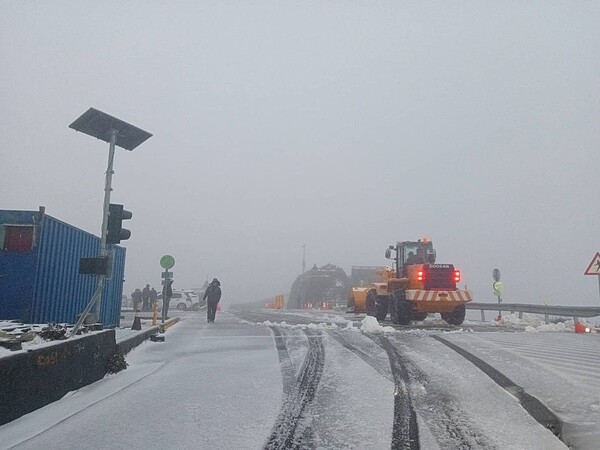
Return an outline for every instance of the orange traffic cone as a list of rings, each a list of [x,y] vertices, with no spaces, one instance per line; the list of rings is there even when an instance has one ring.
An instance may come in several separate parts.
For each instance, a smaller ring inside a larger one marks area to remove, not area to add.
[[[575,333],[591,333],[591,328],[580,322],[576,322],[574,328]]]
[[[132,327],[130,328],[133,330],[141,330],[141,320],[138,313],[139,313],[139,310],[137,308],[136,310]]]

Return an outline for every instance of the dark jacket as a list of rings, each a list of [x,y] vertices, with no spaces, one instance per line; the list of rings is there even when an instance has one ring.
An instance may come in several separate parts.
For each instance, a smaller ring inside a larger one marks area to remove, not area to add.
[[[172,285],[173,281],[172,280],[168,280],[163,287],[163,298],[165,298],[165,297],[170,299],[172,296]]]
[[[208,303],[215,304],[219,302],[222,294],[221,289],[218,284],[213,284],[211,283],[206,290],[203,299],[207,299]]]

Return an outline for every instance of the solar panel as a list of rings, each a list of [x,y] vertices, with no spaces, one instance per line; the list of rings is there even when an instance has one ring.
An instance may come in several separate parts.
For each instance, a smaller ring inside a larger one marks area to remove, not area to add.
[[[132,150],[152,136],[152,134],[94,108],[90,108],[69,126],[69,127],[75,130],[97,138],[106,142],[110,143],[110,138],[111,130],[117,130],[117,139],[115,145],[128,150]]]

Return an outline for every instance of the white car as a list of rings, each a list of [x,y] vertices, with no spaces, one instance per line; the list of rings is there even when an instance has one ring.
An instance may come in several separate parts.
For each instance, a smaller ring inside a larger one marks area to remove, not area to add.
[[[201,302],[200,298],[196,295],[189,291],[178,290],[174,290],[169,304],[169,309],[176,309],[182,311],[187,310],[191,310],[199,306]],[[162,311],[162,295],[159,295],[158,302],[158,309]]]

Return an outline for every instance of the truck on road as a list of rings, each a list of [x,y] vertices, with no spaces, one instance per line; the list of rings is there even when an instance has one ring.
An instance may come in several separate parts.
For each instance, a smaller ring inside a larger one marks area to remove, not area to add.
[[[386,258],[393,260],[393,266],[378,269],[379,281],[351,288],[348,304],[352,306],[354,312],[365,312],[380,321],[384,321],[389,311],[391,321],[396,324],[409,325],[413,320],[418,321],[424,320],[429,313],[440,313],[443,320],[452,325],[459,325],[463,323],[466,311],[465,304],[472,301],[471,291],[458,289],[457,285],[461,279],[460,271],[451,264],[436,264],[436,253],[431,241],[426,238],[422,240],[398,242],[394,245],[390,245],[385,254]]]

